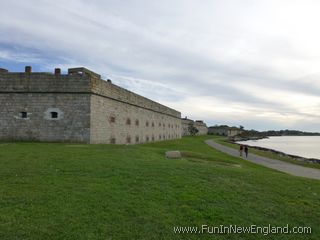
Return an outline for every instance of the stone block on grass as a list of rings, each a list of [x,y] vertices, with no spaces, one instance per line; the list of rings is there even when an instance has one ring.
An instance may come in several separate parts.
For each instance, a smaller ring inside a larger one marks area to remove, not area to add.
[[[181,152],[179,151],[167,151],[165,154],[166,157],[169,158],[178,159],[182,157],[181,154]]]

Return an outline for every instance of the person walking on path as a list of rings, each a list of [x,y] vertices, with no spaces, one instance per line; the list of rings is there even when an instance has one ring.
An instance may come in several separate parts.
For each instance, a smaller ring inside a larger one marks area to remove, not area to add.
[[[245,146],[244,151],[247,159],[248,155],[248,148],[249,147]]]
[[[240,149],[239,150],[240,156],[242,156],[243,150],[243,145],[240,145]]]
[[[247,158],[241,158],[253,163],[261,165],[282,172],[290,174],[296,176],[320,180],[320,169],[305,167],[291,163],[274,159],[269,158],[260,156],[253,153],[249,153]],[[211,147],[214,148],[219,151],[235,157],[239,157],[239,147],[238,145],[236,149],[219,144],[217,142],[208,139],[204,142]]]

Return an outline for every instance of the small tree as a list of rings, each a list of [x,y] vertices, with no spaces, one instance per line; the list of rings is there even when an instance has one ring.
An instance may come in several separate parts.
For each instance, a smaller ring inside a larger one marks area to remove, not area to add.
[[[196,127],[195,128],[193,123],[190,123],[188,127],[188,130],[191,136],[192,135],[193,136],[197,134],[199,131]]]

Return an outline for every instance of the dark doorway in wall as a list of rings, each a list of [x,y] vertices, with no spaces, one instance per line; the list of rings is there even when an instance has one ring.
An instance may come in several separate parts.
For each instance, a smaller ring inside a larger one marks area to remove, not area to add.
[[[110,144],[116,144],[116,138],[112,137],[110,139]]]

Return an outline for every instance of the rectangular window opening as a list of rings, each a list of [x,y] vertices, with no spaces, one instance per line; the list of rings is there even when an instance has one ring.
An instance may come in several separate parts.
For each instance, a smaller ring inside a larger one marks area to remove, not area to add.
[[[52,120],[53,119],[57,119],[58,117],[58,112],[50,112]]]
[[[20,117],[25,119],[25,118],[29,117],[28,116],[27,112],[20,112]]]

